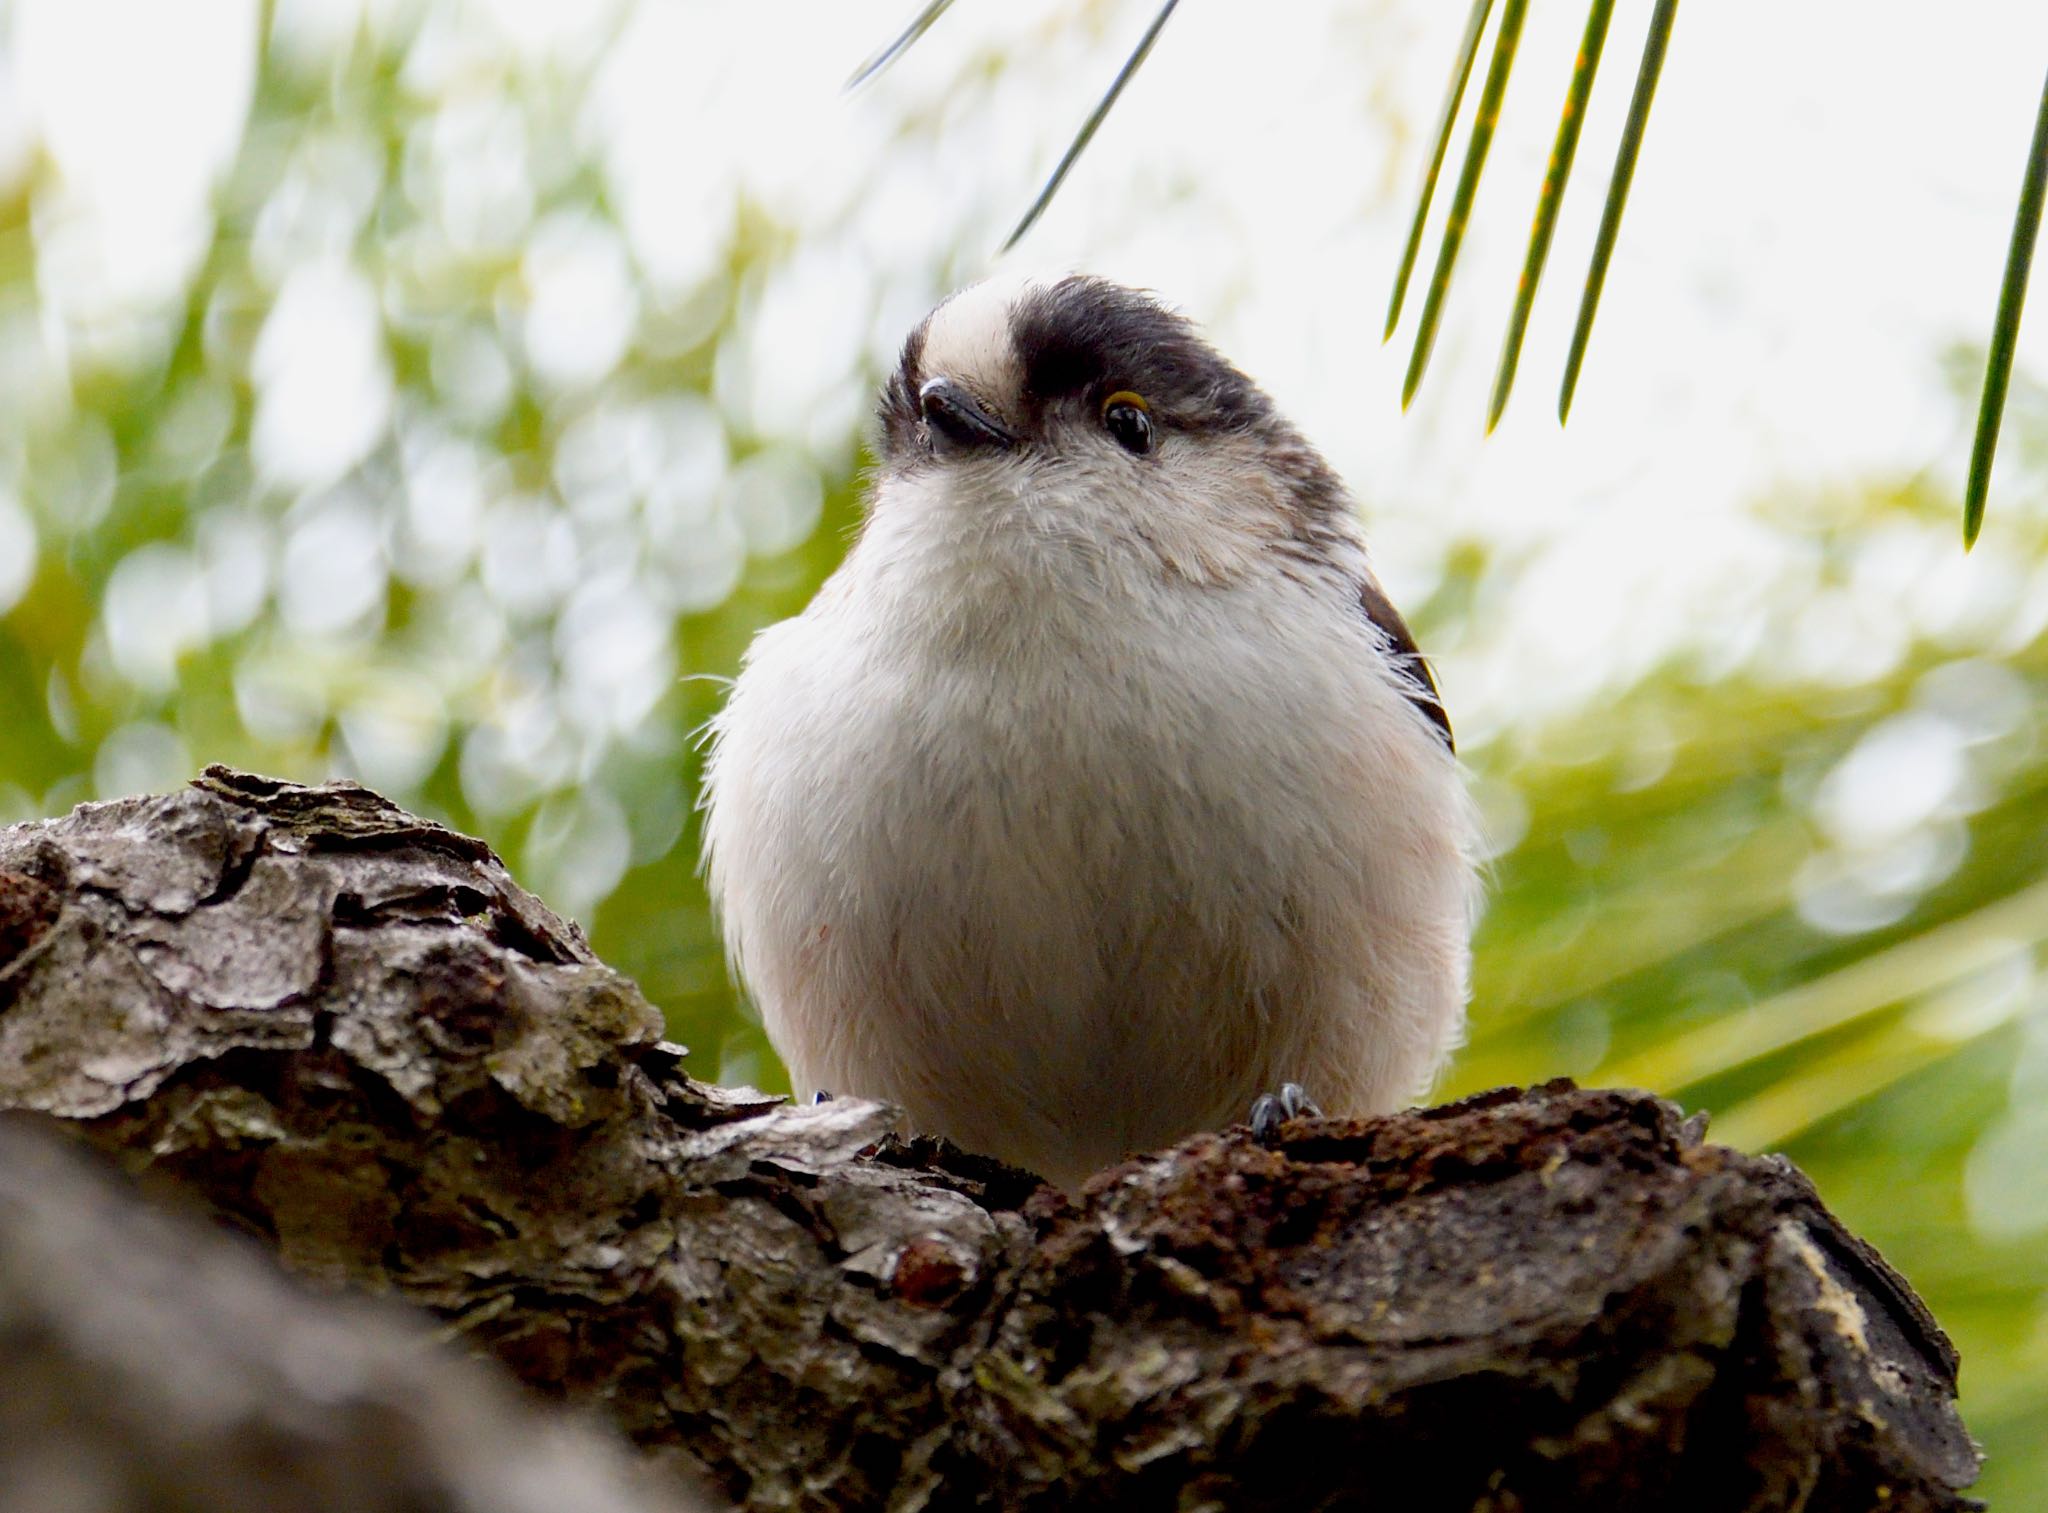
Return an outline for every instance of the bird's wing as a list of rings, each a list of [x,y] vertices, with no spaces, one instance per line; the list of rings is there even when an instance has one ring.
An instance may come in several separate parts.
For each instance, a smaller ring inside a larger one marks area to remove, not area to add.
[[[1360,587],[1360,602],[1366,616],[1386,637],[1396,673],[1407,686],[1407,696],[1438,729],[1447,748],[1455,754],[1455,745],[1450,722],[1431,671],[1401,615],[1375,582],[1368,579]]]

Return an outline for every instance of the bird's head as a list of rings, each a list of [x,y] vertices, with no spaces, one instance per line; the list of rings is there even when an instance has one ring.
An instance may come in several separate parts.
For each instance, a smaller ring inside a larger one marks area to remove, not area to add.
[[[1208,538],[1211,550],[1233,536],[1293,535],[1349,505],[1340,481],[1261,389],[1213,348],[1192,322],[1148,294],[1094,276],[1002,281],[974,285],[943,302],[910,333],[881,399],[883,477],[915,477],[937,486],[916,491],[969,506],[1003,498],[1068,498],[1112,530],[1120,518],[1144,523],[1154,540],[1171,536],[1178,525]]]

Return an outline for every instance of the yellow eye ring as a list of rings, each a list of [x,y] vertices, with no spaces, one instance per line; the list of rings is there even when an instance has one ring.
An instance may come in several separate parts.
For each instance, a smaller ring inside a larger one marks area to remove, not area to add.
[[[1110,394],[1101,402],[1100,413],[1106,416],[1111,409],[1119,405],[1129,405],[1149,414],[1149,405],[1142,396],[1132,391],[1121,390]]]

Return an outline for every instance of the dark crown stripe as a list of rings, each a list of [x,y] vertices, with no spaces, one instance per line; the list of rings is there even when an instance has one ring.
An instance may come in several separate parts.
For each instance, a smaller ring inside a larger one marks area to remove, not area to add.
[[[1076,275],[1024,295],[1011,312],[1011,336],[1024,371],[1026,389],[1035,399],[1050,400],[1099,388],[1130,389],[1145,396],[1165,422],[1189,431],[1245,429],[1273,420],[1272,404],[1250,379],[1219,355],[1191,322],[1149,295],[1096,278]]]

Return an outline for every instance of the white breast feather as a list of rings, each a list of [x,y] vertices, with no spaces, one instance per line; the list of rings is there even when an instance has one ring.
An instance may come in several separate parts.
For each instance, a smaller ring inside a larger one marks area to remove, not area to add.
[[[1008,503],[965,510],[933,480],[899,480],[853,555],[805,613],[761,635],[717,725],[705,799],[709,879],[734,955],[797,1086],[900,1102],[910,1122],[1070,1183],[1124,1153],[1239,1119],[1258,1092],[1297,1079],[1332,1113],[1384,1112],[1423,1092],[1459,1038],[1466,992],[1473,820],[1454,762],[1386,659],[1352,591],[1244,550],[1227,581],[1197,586],[1165,576],[1086,490],[1055,498],[1031,481],[1007,477]]]

